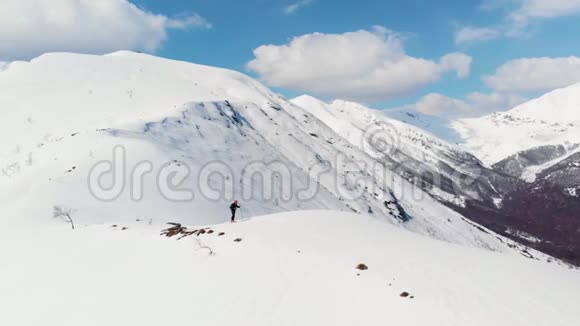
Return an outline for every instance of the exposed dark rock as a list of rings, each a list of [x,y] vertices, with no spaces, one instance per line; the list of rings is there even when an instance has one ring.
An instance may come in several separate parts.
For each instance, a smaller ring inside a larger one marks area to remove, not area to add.
[[[368,266],[364,264],[360,263],[362,264],[357,265],[356,269],[363,271],[368,270]]]

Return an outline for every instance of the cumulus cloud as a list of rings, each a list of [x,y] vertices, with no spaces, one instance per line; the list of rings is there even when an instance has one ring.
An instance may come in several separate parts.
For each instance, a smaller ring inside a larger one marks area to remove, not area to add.
[[[126,0],[100,0],[96,1],[80,0],[2,0],[0,15],[0,59],[11,61],[33,58],[43,53],[63,51],[101,54],[123,49],[151,51],[157,50],[166,39],[168,29],[208,28],[212,26],[202,17],[196,14],[186,15],[173,18],[158,14],[151,13],[139,8]]]
[[[490,40],[496,38],[501,35],[500,31],[494,28],[465,26],[457,29],[454,36],[456,44],[463,44],[484,41]]]
[[[312,0],[303,0],[296,2],[289,5],[284,8],[284,12],[287,14],[292,14],[299,10],[300,9],[309,5],[314,1]]]
[[[247,64],[247,68],[256,72],[263,81],[270,85],[324,96],[370,102],[380,101],[407,95],[423,86],[436,81],[446,72],[455,72],[459,78],[466,77],[469,73],[471,58],[465,54],[453,53],[444,56],[437,62],[431,60],[410,56],[405,51],[401,37],[383,27],[378,26],[370,30],[362,30],[340,34],[326,34],[318,33],[308,34],[293,38],[287,45],[263,45],[254,50],[255,58]]]
[[[487,75],[482,77],[483,82],[489,87],[497,91],[506,92],[517,92],[522,93],[529,92],[548,91],[580,82],[580,57],[570,57],[554,58],[544,57],[542,58],[525,58],[508,61],[497,69],[493,75]]]
[[[462,99],[453,98],[437,93],[432,93],[425,96],[413,104],[404,106],[403,109],[415,111],[430,115],[451,118],[468,117],[481,116],[493,112],[508,110],[526,101],[527,98],[514,94],[496,93],[485,94],[479,92],[475,92],[469,94]]]
[[[528,99],[525,95],[535,96],[540,92],[546,92],[554,89],[568,86],[575,83],[580,83],[580,57],[553,58],[545,57],[543,58],[523,58],[509,61],[500,66],[493,74],[481,76],[483,83],[494,91],[490,93],[475,92],[468,94],[462,98],[453,98],[437,93],[432,93],[423,97],[415,103],[402,108],[409,110],[414,110],[426,114],[454,118],[479,116],[494,112],[508,110],[524,102]]]

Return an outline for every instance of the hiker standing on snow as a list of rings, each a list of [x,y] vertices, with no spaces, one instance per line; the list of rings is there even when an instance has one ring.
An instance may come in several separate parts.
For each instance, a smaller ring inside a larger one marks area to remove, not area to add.
[[[233,223],[235,223],[235,218],[236,210],[242,206],[239,206],[238,204],[238,200],[235,200],[230,206],[231,214],[232,212],[231,221]]]

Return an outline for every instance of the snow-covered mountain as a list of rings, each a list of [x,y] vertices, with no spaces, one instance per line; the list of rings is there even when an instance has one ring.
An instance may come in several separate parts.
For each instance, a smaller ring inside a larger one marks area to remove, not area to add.
[[[360,104],[338,100],[328,104],[309,96],[302,96],[292,100],[296,104],[310,111],[340,135],[375,159],[378,163],[382,164],[425,191],[438,200],[451,206],[465,209],[469,206],[483,206],[493,208],[502,198],[503,193],[517,189],[520,182],[517,178],[498,173],[486,167],[473,155],[459,147],[405,121],[391,118],[379,111],[368,108]]]
[[[0,307],[0,324],[14,325],[51,324],[66,325],[190,325],[351,325],[420,324],[471,325],[569,325],[575,322],[580,280],[578,270],[510,239],[528,238],[527,243],[542,241],[502,220],[482,227],[474,213],[498,210],[504,193],[519,191],[518,178],[486,168],[474,155],[419,128],[353,103],[338,101],[328,104],[306,96],[289,102],[251,78],[237,72],[120,51],[109,55],[47,54],[29,62],[12,63],[0,73],[0,252]],[[236,197],[241,200],[240,224],[219,224],[229,220],[228,204]],[[73,230],[53,213],[68,214],[77,228]],[[556,165],[548,172],[555,176],[570,165]]]
[[[477,158],[459,147],[407,122],[385,116],[382,111],[374,110],[357,103],[338,100],[328,104],[307,95],[292,99],[292,102],[306,109],[325,123],[354,146],[364,151],[379,163],[384,165],[440,200],[459,206],[464,206],[467,200],[493,203],[493,198],[501,198],[497,188],[513,188],[514,178],[499,175],[484,167]]]
[[[5,108],[0,125],[3,134],[0,138],[0,200],[3,204],[3,219],[13,223],[49,221],[54,206],[72,209],[79,224],[143,220],[215,223],[229,219],[228,203],[235,198],[243,200],[242,215],[249,216],[297,209],[341,209],[374,216],[422,234],[457,243],[510,252],[516,245],[510,241],[494,235],[438,202],[391,168],[378,163],[371,154],[353,145],[309,111],[290,103],[251,78],[233,71],[168,60],[129,51],[102,56],[67,54],[47,54],[29,62],[12,63],[0,76],[0,107]],[[422,142],[413,146],[413,153],[420,155],[421,146],[446,148],[446,144]]]
[[[506,200],[501,203],[506,225],[543,239],[549,251],[558,256],[580,260],[580,239],[577,234],[580,227],[580,204],[578,200],[580,185],[580,83],[564,88],[555,90],[506,112],[495,113],[484,117],[455,121],[452,126],[458,131],[463,139],[464,146],[496,171],[519,178],[525,182],[518,190],[505,196]]]
[[[580,272],[527,259],[517,255],[499,254],[480,249],[463,247],[421,236],[369,217],[348,213],[322,211],[285,213],[257,218],[240,223],[211,225],[200,235],[177,234],[169,239],[159,235],[161,225],[148,225],[147,221],[85,227],[73,232],[62,227],[13,229],[0,228],[1,275],[0,280],[0,324],[14,326],[47,325],[75,326],[118,325],[253,325],[260,326],[283,325],[414,325],[485,326],[489,325],[540,326],[567,326],[576,324],[578,302],[580,298]],[[202,229],[191,226],[186,232]]]
[[[449,138],[443,127],[437,127],[433,118],[418,115],[376,111],[359,104],[342,101],[326,103],[309,96],[301,96],[292,101],[310,111],[348,141],[426,192],[439,201],[474,221],[515,240],[576,263],[580,263],[580,244],[575,233],[580,224],[577,212],[579,208],[577,199],[580,187],[580,163],[575,152],[580,148],[571,144],[540,146],[514,155],[494,165],[486,166],[460,144],[456,145],[434,135],[430,130]],[[502,135],[502,126],[495,133],[492,126],[487,127],[486,133]],[[536,173],[540,176],[536,181]]]
[[[547,145],[562,145],[567,150],[577,147],[580,142],[580,83],[571,86],[553,91],[541,97],[522,104],[507,112],[500,112],[478,118],[462,119],[454,122],[453,126],[460,134],[464,141],[464,145],[484,162],[489,165],[493,164],[520,152]]]

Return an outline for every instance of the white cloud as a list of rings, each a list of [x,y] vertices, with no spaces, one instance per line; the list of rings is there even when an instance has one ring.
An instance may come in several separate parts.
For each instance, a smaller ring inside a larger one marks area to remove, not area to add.
[[[29,59],[46,52],[64,51],[90,53],[105,53],[124,49],[154,51],[166,40],[168,29],[208,28],[212,26],[201,16],[194,14],[173,18],[145,11],[125,0],[100,0],[96,1],[78,0],[1,0],[0,23],[0,59],[9,60]]]
[[[505,92],[529,92],[548,91],[580,82],[580,57],[575,57],[553,58],[546,57],[542,58],[525,58],[508,61],[497,69],[494,74],[481,77],[484,83],[489,87],[495,90]]]
[[[572,15],[580,13],[580,0],[520,0],[520,7],[508,15],[507,20],[508,21],[507,32],[507,36],[518,36],[526,33],[526,29],[531,22],[535,20],[554,18]]]
[[[176,29],[185,30],[192,28],[203,28],[208,29],[212,27],[212,24],[208,22],[205,18],[196,13],[192,13],[188,14],[184,14],[178,17],[172,18],[168,18],[166,22],[166,28],[172,29]]]
[[[493,27],[468,27],[457,31],[455,35],[455,40],[457,44],[480,41],[487,41],[502,36],[513,37],[517,37],[529,35],[528,26],[532,23],[548,19],[552,19],[560,17],[580,14],[580,0],[484,0],[480,9],[487,10],[507,9],[507,13],[504,18],[503,22]]]
[[[455,35],[455,44],[463,44],[490,40],[496,38],[501,35],[500,31],[494,28],[465,26],[460,28],[456,30]]]
[[[291,14],[294,13],[300,9],[309,5],[314,1],[312,0],[303,0],[296,2],[289,5],[284,8],[284,12],[287,14]]]
[[[472,113],[473,109],[469,104],[462,100],[453,98],[437,93],[430,93],[422,98],[414,104],[405,106],[405,109],[416,111],[426,114],[436,116],[443,116],[447,117]]]
[[[473,108],[474,114],[479,115],[494,112],[508,110],[528,100],[528,98],[517,94],[503,93],[494,92],[487,94],[478,92],[474,92],[467,95],[465,99]]]
[[[521,6],[515,13],[526,17],[551,18],[570,15],[580,13],[580,0],[521,0]]]
[[[271,85],[324,96],[370,102],[385,100],[406,95],[430,83],[438,81],[445,72],[456,72],[460,78],[469,75],[471,58],[465,54],[453,53],[445,56],[438,62],[406,55],[400,36],[382,27],[374,27],[371,31],[363,30],[341,34],[324,34],[318,33],[308,34],[293,38],[287,45],[263,45],[254,50],[255,59],[247,64],[248,69],[256,72],[264,82]]]
[[[440,59],[439,64],[442,71],[456,71],[457,77],[461,79],[465,78],[469,76],[472,61],[471,57],[463,53],[455,52],[456,53],[451,53],[444,56]]]
[[[413,104],[404,106],[403,109],[417,111],[425,114],[449,118],[469,117],[480,116],[493,112],[508,110],[528,100],[521,96],[512,94],[496,93],[485,94],[483,93],[475,92],[469,94],[463,99],[452,98],[438,93],[432,93],[425,96]]]

